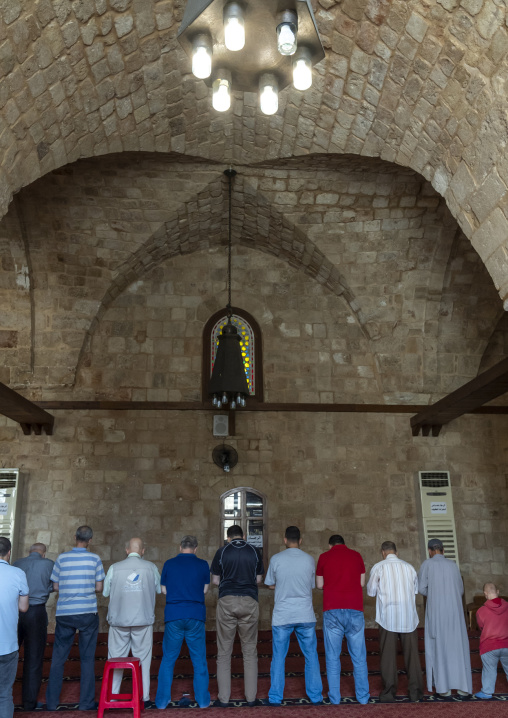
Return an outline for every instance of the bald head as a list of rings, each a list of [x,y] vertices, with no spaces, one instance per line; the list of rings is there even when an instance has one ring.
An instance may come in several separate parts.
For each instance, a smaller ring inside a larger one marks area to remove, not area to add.
[[[497,598],[499,595],[499,591],[496,585],[492,582],[488,582],[484,584],[483,590],[484,594],[487,600],[491,600]]]
[[[42,543],[37,542],[32,545],[29,550],[29,553],[38,552],[43,558],[46,554],[47,546]]]
[[[145,553],[144,543],[142,539],[138,538],[131,538],[126,544],[126,553],[128,554],[132,553],[136,553],[141,556]]]

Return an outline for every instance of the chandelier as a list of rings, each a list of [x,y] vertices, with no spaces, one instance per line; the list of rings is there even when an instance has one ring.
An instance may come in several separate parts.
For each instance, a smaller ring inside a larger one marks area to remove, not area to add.
[[[310,0],[243,0],[239,2],[224,0],[188,0],[178,34],[178,40],[191,59],[193,74],[212,86],[212,104],[216,111],[227,111],[231,104],[231,91],[259,92],[260,110],[268,116],[278,111],[278,92],[292,82],[297,90],[306,90],[312,85],[312,67],[324,58],[324,53],[311,6]]]
[[[232,323],[231,286],[232,210],[232,184],[236,171],[231,168],[223,172],[228,179],[228,301],[226,308],[228,320],[218,338],[218,345],[211,377],[209,383],[209,394],[212,398],[213,405],[220,409],[229,403],[229,408],[234,410],[238,407],[245,407],[249,391],[240,345],[241,339],[236,328]]]

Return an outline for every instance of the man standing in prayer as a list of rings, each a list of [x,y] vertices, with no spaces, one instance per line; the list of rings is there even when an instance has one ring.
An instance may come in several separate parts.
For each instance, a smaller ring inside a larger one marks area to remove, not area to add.
[[[0,536],[0,718],[13,718],[14,706],[12,695],[12,690],[18,666],[18,642],[17,629],[19,612],[27,612],[29,605],[28,586],[24,572],[20,569],[10,565],[11,543],[7,537]]]
[[[48,618],[46,608],[46,604],[53,587],[51,576],[53,570],[54,562],[46,557],[46,546],[41,543],[35,543],[30,547],[28,556],[18,560],[12,565],[24,571],[29,588],[29,607],[27,612],[19,614],[18,635],[19,644],[24,646],[22,690],[22,701],[24,710],[30,711],[35,710],[42,679],[43,660],[47,637]]]
[[[55,563],[51,578],[54,590],[59,593],[56,611],[56,621],[51,668],[46,693],[47,710],[56,710],[60,697],[63,679],[64,666],[75,638],[75,632],[79,631],[79,649],[81,674],[79,710],[95,710],[97,706],[95,699],[95,673],[94,669],[95,651],[99,626],[96,593],[102,591],[105,575],[100,556],[87,551],[93,536],[92,528],[85,525],[78,528],[75,535],[76,545],[72,550],[59,555]]]
[[[183,640],[185,640],[192,662],[194,673],[193,685],[195,699],[201,709],[210,706],[209,677],[207,664],[205,624],[206,616],[205,598],[210,582],[210,573],[208,563],[196,556],[198,545],[197,537],[186,535],[181,539],[179,555],[166,561],[163,568],[161,581],[163,594],[166,594],[165,627],[163,642],[163,655],[159,670],[157,693],[155,703],[158,709],[166,709],[171,699],[174,666],[179,656]]]
[[[261,581],[264,570],[263,563],[255,547],[245,541],[243,530],[239,525],[232,525],[227,530],[227,543],[216,552],[211,567],[212,583],[219,586],[219,598],[216,611],[217,645],[217,669],[218,699],[216,703],[221,707],[228,707],[231,690],[231,656],[237,628],[241,642],[244,668],[244,679],[245,695],[248,705],[256,705],[258,671],[257,641],[259,612],[258,595],[258,585]]]
[[[317,649],[316,622],[312,599],[312,591],[315,586],[315,565],[313,557],[299,549],[302,540],[299,527],[291,526],[286,529],[284,541],[286,549],[272,557],[265,579],[265,584],[271,589],[275,589],[275,599],[272,617],[272,645],[273,649],[270,673],[271,681],[268,697],[269,705],[280,705],[283,698],[285,679],[285,661],[289,646],[291,634],[294,630],[305,659],[305,682],[306,692],[312,704],[318,705],[322,703],[322,683]]]
[[[480,653],[482,661],[482,690],[475,694],[475,698],[488,699],[493,697],[497,675],[497,668],[500,661],[508,680],[508,602],[499,597],[499,591],[494,583],[489,582],[484,585],[484,595],[487,600],[485,604],[479,608],[476,614],[477,623],[482,632],[480,638]]]
[[[348,649],[353,665],[356,698],[359,703],[366,704],[370,699],[365,638],[364,632],[365,624],[363,612],[363,593],[362,588],[365,584],[365,568],[363,560],[359,552],[347,548],[341,535],[332,535],[329,540],[329,550],[319,556],[316,572],[316,587],[323,590],[323,627],[328,685],[328,695],[332,704],[339,704],[341,699],[340,686],[341,663],[340,658],[344,636],[346,637]]]
[[[445,558],[442,540],[434,538],[428,541],[429,558],[423,562],[418,575],[419,592],[427,597],[425,621],[425,653],[427,684],[428,691],[432,693],[433,685],[440,696],[450,696],[452,689],[456,689],[459,695],[467,695],[472,693],[472,679],[469,644],[462,600],[464,589],[463,582],[457,564],[452,560]]]
[[[409,696],[411,701],[416,702],[420,701],[423,695],[423,677],[419,657],[417,627],[419,622],[415,602],[415,596],[418,592],[418,582],[416,572],[412,566],[398,558],[395,542],[385,541],[381,547],[382,561],[372,567],[366,593],[370,596],[376,596],[376,621],[379,625],[380,641],[380,669],[383,686],[379,699],[382,703],[395,701],[398,683],[397,654],[397,641],[400,636],[408,678]]]
[[[139,538],[132,538],[125,546],[127,558],[120,562],[111,565],[105,578],[103,595],[110,598],[107,620],[110,625],[108,636],[108,658],[129,656],[129,652],[140,660],[143,685],[143,699],[147,708],[150,703],[150,670],[152,657],[154,612],[156,593],[161,593],[160,576],[156,565],[142,558],[145,552],[144,542]],[[119,693],[124,670],[114,670],[112,687],[113,693]]]

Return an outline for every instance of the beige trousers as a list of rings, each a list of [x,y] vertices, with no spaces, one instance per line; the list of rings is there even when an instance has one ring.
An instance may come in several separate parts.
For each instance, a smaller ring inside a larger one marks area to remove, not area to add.
[[[228,703],[230,699],[231,687],[231,658],[235,636],[238,629],[242,649],[244,668],[244,683],[245,697],[248,702],[256,701],[257,691],[258,667],[257,645],[259,610],[259,603],[254,599],[247,596],[226,596],[218,600],[216,616],[217,640],[217,668],[218,698],[221,703]]]
[[[143,690],[143,700],[146,701],[150,700],[150,672],[152,655],[153,637],[153,625],[148,626],[130,627],[122,627],[110,626],[108,637],[108,658],[119,657],[128,657],[131,651],[133,656],[139,658],[142,672]],[[123,674],[123,670],[114,670],[112,689],[114,694],[120,692],[120,687]]]

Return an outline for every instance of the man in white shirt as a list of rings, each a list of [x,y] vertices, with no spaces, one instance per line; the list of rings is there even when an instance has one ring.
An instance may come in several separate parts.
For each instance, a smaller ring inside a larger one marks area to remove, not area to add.
[[[383,559],[372,568],[367,588],[368,596],[377,596],[376,607],[376,621],[379,625],[380,639],[380,668],[383,685],[383,689],[379,697],[380,702],[395,702],[398,683],[397,658],[397,638],[400,637],[408,678],[409,696],[411,701],[416,702],[420,701],[423,695],[423,677],[419,658],[417,628],[419,620],[416,610],[415,596],[418,592],[418,581],[415,569],[409,564],[399,559],[397,554],[396,545],[390,541],[386,541],[380,546]]]
[[[312,591],[315,586],[315,563],[313,557],[299,549],[301,543],[300,530],[293,525],[286,529],[284,541],[287,549],[272,557],[264,583],[271,589],[275,589],[275,600],[272,618],[272,640],[273,652],[270,672],[271,682],[268,698],[268,705],[280,705],[283,699],[285,679],[285,659],[288,651],[291,634],[294,630],[305,659],[305,684],[307,694],[312,704],[317,705],[322,704],[322,684],[319,661],[317,652],[316,621],[312,599]]]

